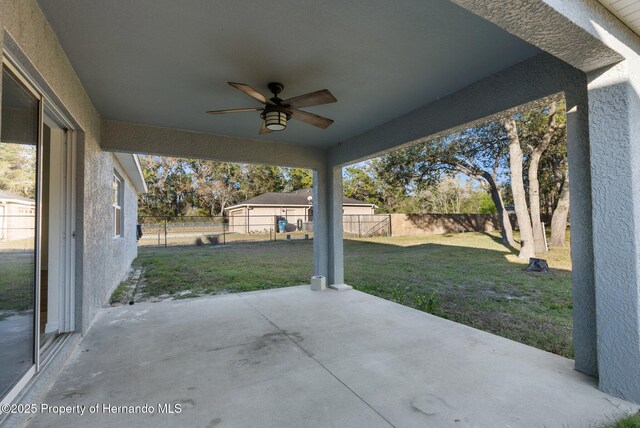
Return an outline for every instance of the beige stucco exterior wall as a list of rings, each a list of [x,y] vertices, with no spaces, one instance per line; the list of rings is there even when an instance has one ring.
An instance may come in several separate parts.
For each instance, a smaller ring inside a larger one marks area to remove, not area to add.
[[[374,214],[374,208],[371,206],[352,206],[344,205],[343,208],[343,214],[346,215],[370,215]]]
[[[128,264],[135,255],[131,242],[135,243],[135,225],[132,242],[126,239],[119,243],[107,230],[106,223],[111,224],[111,210],[104,210],[111,205],[111,180],[104,181],[118,166],[112,154],[100,150],[99,140],[101,119],[35,0],[0,1],[0,40],[11,52],[36,82],[74,124],[78,130],[76,216],[76,328],[85,332],[94,317],[96,309],[104,305],[113,288],[117,285],[124,272],[123,264]],[[125,202],[131,209],[137,202],[133,196],[131,184],[127,179]],[[134,219],[130,212],[124,228],[130,228]]]
[[[303,206],[266,206],[264,207],[252,207],[248,210],[247,207],[241,207],[229,211],[229,231],[237,233],[269,233],[277,229],[276,218],[282,217],[287,219],[289,224],[296,225],[299,219],[303,222],[308,221],[308,213],[309,207]]]
[[[276,219],[281,217],[287,219],[289,225],[297,226],[300,220],[304,223],[312,221],[309,215],[310,206],[261,206],[249,207],[243,206],[228,211],[229,219],[229,231],[236,233],[268,233],[271,231],[277,230]],[[370,215],[374,214],[374,208],[370,206],[343,205],[343,215]]]

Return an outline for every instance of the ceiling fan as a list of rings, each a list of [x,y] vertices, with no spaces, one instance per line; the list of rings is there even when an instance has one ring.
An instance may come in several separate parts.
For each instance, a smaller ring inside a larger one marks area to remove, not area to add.
[[[241,91],[265,105],[264,107],[231,109],[210,111],[206,113],[215,115],[220,114],[246,112],[254,112],[261,111],[260,116],[263,120],[262,126],[259,133],[264,134],[273,131],[281,131],[286,129],[288,119],[295,119],[323,129],[329,127],[333,122],[333,120],[315,114],[300,110],[299,108],[321,105],[336,102],[336,98],[329,91],[325,89],[283,100],[277,97],[285,87],[280,83],[274,82],[268,83],[268,88],[275,95],[271,98],[268,98],[247,84],[228,82],[229,85]]]

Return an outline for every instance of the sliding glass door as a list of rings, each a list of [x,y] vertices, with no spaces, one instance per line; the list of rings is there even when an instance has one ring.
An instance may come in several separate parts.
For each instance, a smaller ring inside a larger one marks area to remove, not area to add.
[[[2,98],[0,130],[0,398],[4,397],[35,365],[37,356],[35,343],[37,335],[36,297],[37,283],[37,231],[38,207],[37,200],[38,178],[38,163],[41,115],[41,99],[7,65],[3,65],[2,76]]]

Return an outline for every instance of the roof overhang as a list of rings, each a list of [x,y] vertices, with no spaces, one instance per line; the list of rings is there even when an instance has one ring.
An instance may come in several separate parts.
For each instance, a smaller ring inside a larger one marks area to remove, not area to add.
[[[640,35],[640,1],[636,0],[627,0],[623,1],[617,0],[597,0],[621,21],[637,34]]]
[[[18,205],[33,206],[35,206],[35,201],[32,201],[20,199],[4,198],[0,198],[0,204],[5,204],[10,203]]]
[[[116,152],[113,154],[116,158],[129,178],[138,194],[147,193],[147,188],[146,184],[139,160],[138,155],[134,154]]]

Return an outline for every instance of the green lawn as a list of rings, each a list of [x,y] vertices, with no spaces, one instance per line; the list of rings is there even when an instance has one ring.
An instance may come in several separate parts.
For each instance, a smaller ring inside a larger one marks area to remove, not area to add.
[[[606,428],[640,428],[640,413],[628,416],[617,421],[609,425],[606,425]]]
[[[33,289],[34,263],[33,254],[7,251],[0,252],[0,319],[7,315],[33,308]]]
[[[545,255],[554,273],[536,274],[523,271],[526,265],[499,243],[498,235],[468,233],[422,237],[388,237],[345,240],[345,281],[359,290],[426,311],[552,352],[569,357],[573,356],[572,341],[570,258],[568,249],[555,250]],[[312,241],[280,241],[218,246],[155,248],[141,248],[134,264],[143,270],[140,285],[141,293],[148,298],[167,294],[177,297],[191,297],[199,295],[267,289],[308,283],[312,270]],[[187,295],[179,296],[185,290],[192,291]]]
[[[417,308],[422,300],[434,295],[434,314],[561,355],[572,358],[572,312],[570,258],[568,249],[554,250],[545,256],[553,272],[549,275],[525,272],[526,263],[520,261],[501,244],[497,237],[478,233],[425,236],[423,237],[382,238],[348,242],[345,249],[346,282],[359,290]]]

